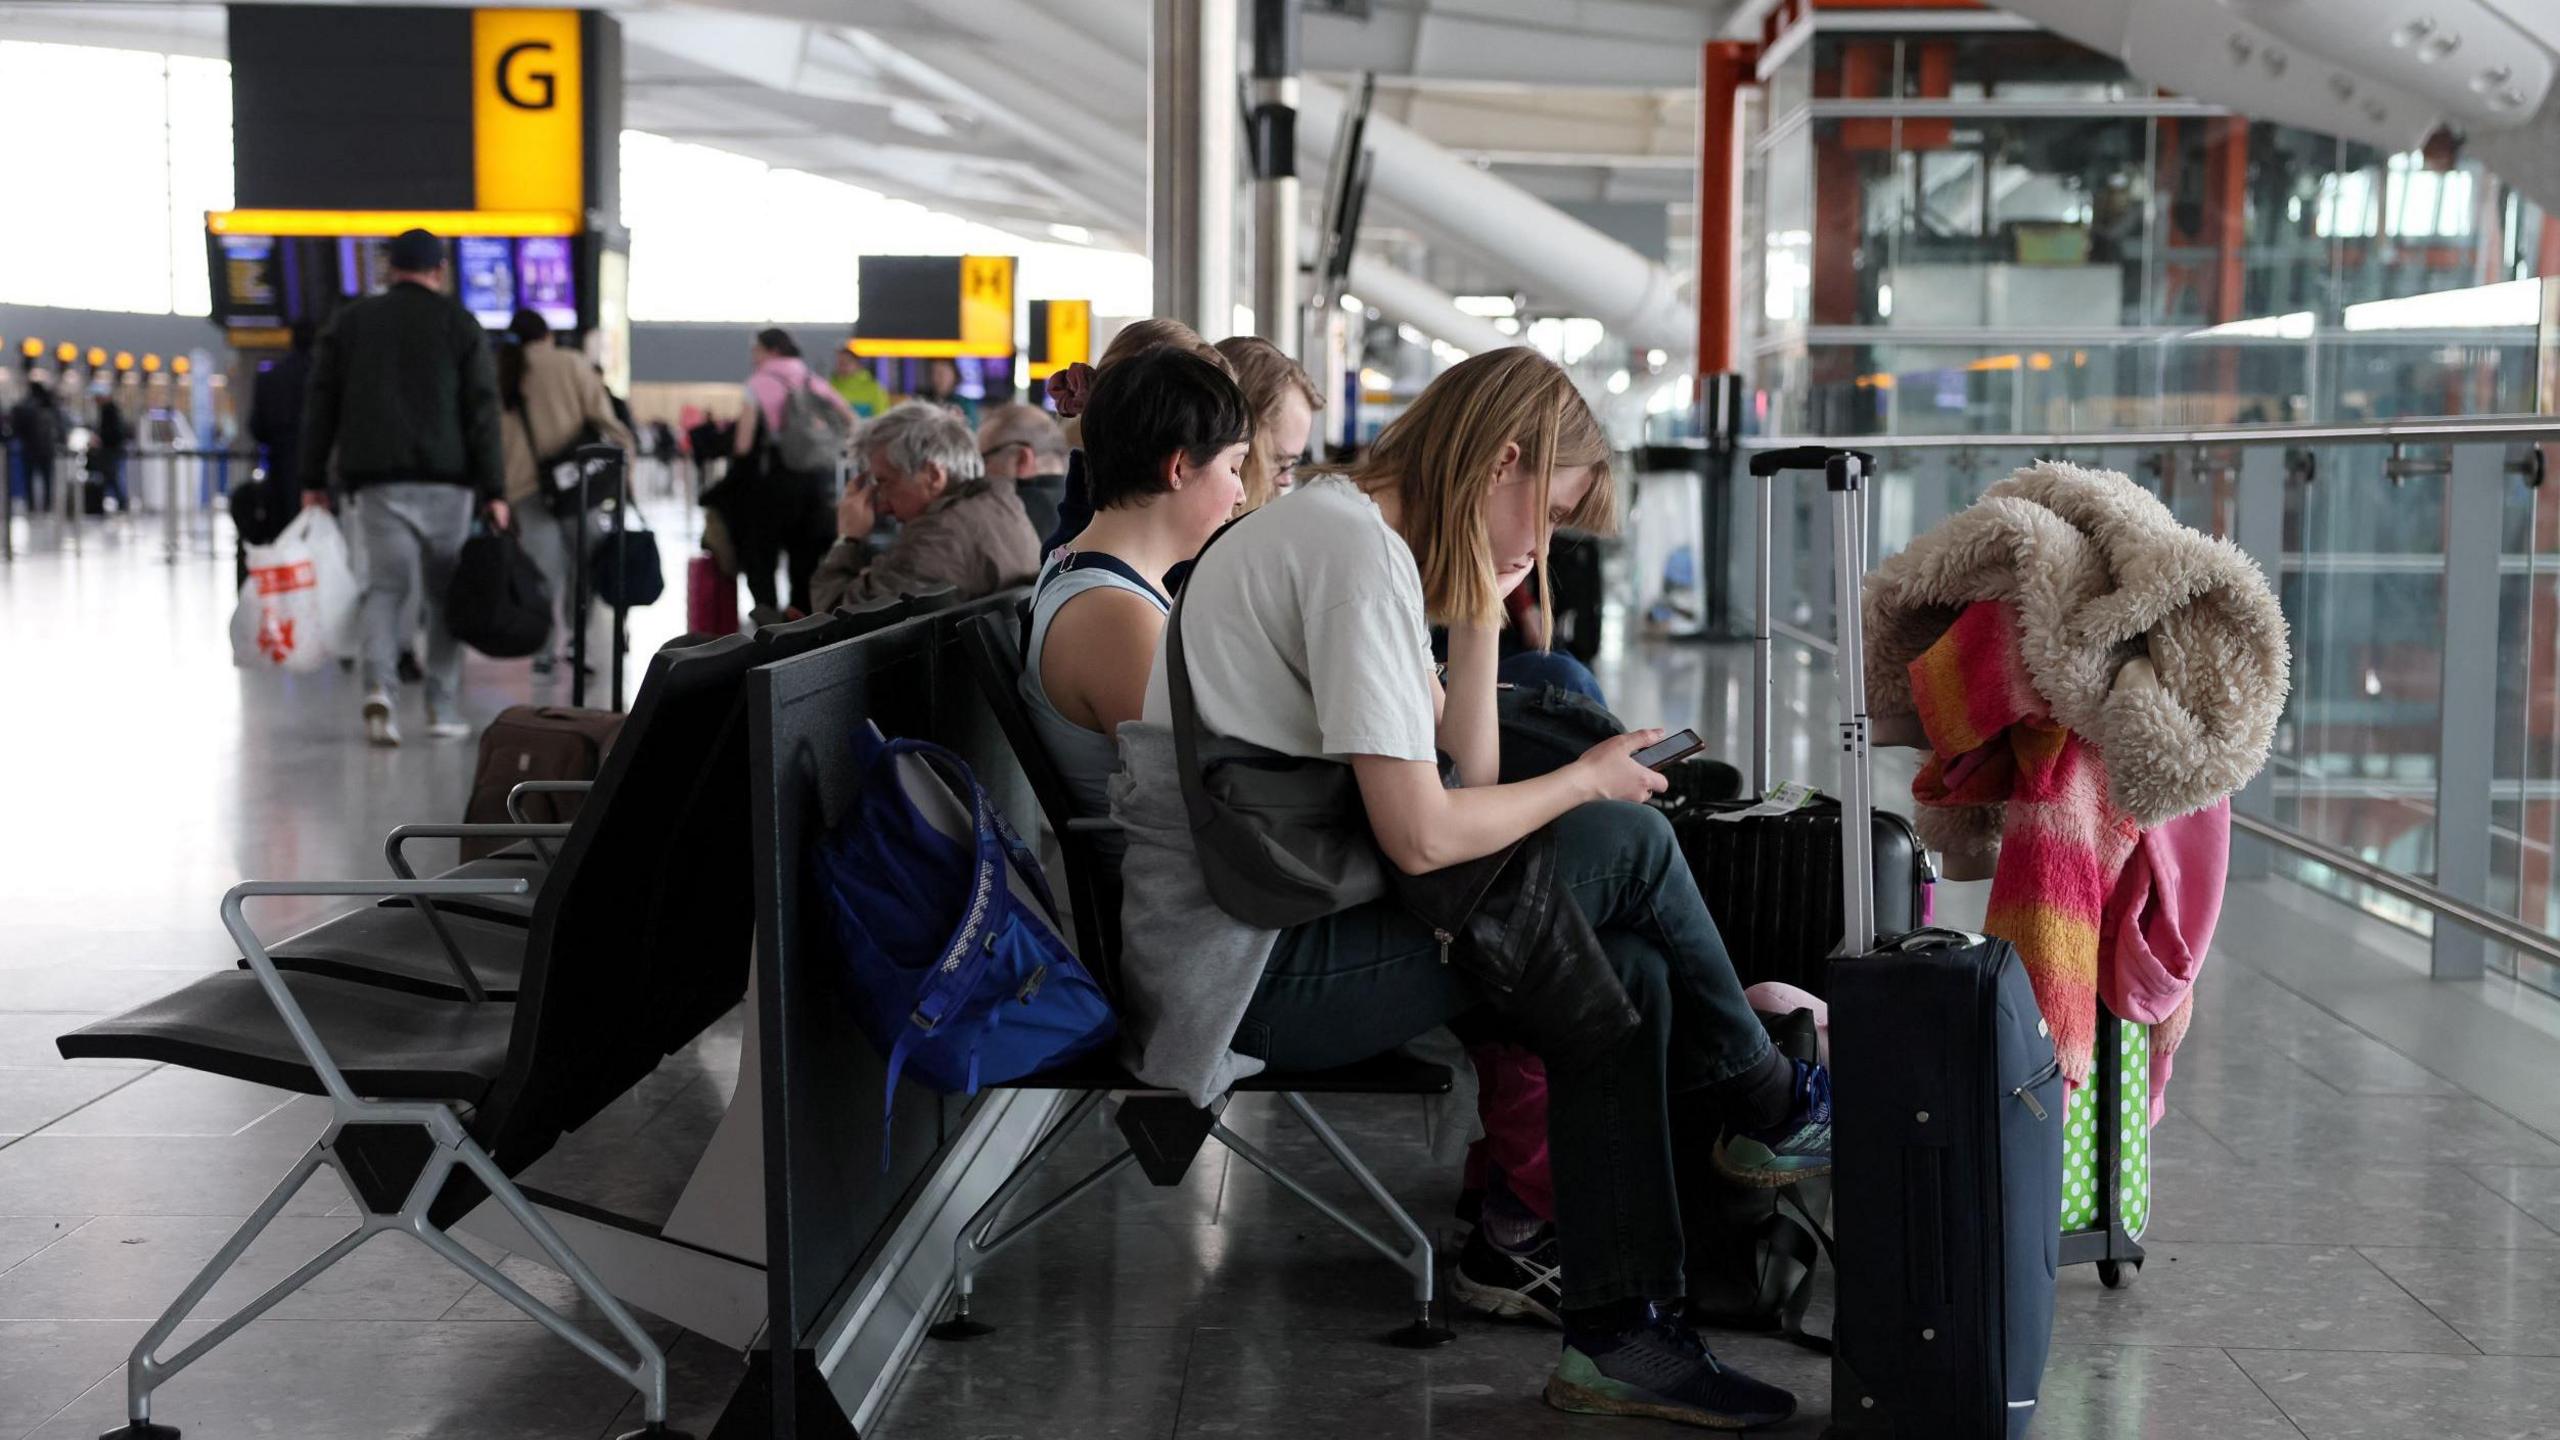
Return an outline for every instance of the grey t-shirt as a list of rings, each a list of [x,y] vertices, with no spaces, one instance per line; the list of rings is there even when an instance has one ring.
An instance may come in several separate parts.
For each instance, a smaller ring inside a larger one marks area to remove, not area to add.
[[[1432,658],[1419,572],[1411,551],[1368,496],[1340,476],[1307,481],[1236,526],[1209,551],[1187,582],[1181,611],[1186,655],[1201,722],[1207,731],[1292,755],[1343,760],[1363,754],[1432,764],[1437,757]],[[1169,646],[1159,645],[1142,713],[1149,724],[1172,723],[1166,669]]]

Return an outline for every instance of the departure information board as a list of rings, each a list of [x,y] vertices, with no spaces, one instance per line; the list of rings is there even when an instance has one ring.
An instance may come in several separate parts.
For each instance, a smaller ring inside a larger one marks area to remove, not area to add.
[[[1017,350],[1014,323],[1015,259],[1007,256],[865,256],[857,263],[860,309],[850,345],[857,356],[912,358],[1009,357]]]

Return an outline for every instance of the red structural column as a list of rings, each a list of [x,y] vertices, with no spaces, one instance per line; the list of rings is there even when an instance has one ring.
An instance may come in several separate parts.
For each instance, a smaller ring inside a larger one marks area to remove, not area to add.
[[[1737,109],[1741,88],[1752,81],[1756,46],[1744,41],[1717,40],[1702,46],[1698,175],[1695,211],[1697,282],[1697,375],[1702,386],[1707,376],[1739,370],[1736,329],[1736,234],[1742,166]]]

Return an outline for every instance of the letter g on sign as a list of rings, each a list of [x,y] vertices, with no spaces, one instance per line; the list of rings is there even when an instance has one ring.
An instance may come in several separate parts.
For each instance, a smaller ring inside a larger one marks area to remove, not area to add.
[[[548,69],[524,69],[518,65],[519,58],[531,54],[549,55],[554,50],[550,41],[530,40],[509,46],[499,55],[496,66],[496,84],[500,95],[512,107],[528,110],[549,110],[555,105],[557,96],[556,74]],[[529,81],[538,98],[528,99],[517,91],[518,79]]]

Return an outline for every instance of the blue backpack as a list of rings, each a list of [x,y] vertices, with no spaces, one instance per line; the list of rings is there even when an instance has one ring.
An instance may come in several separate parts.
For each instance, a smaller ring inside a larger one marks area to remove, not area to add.
[[[1116,1036],[1117,1022],[1108,998],[1058,933],[1057,910],[1039,861],[1010,828],[966,763],[944,747],[913,739],[888,740],[867,723],[854,736],[864,778],[857,804],[815,847],[811,862],[845,966],[857,1022],[888,1062],[884,1112],[893,1113],[897,1081],[908,1072],[936,1091],[976,1093],[982,1084],[1018,1079],[1087,1054]]]

